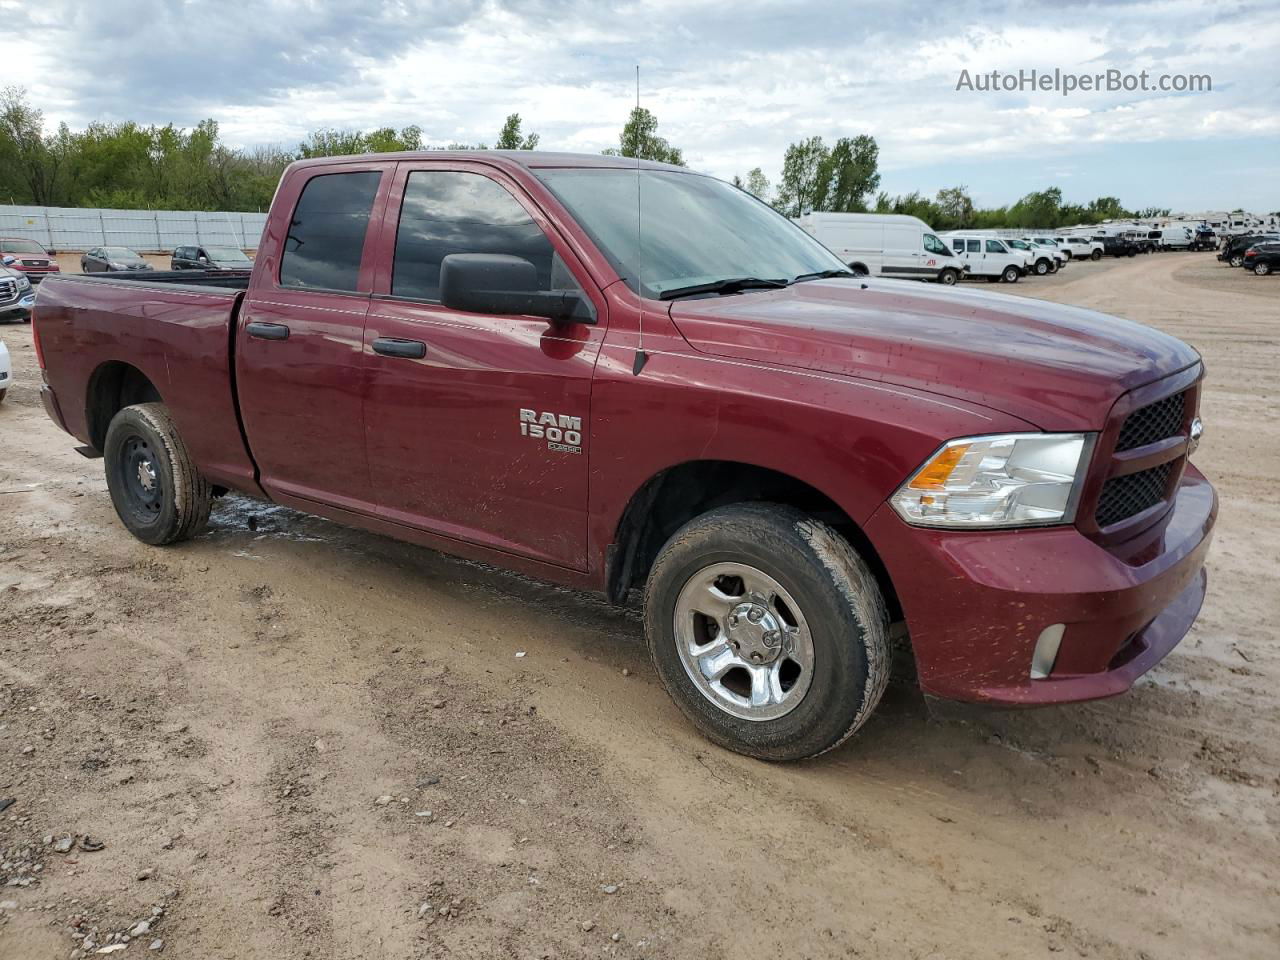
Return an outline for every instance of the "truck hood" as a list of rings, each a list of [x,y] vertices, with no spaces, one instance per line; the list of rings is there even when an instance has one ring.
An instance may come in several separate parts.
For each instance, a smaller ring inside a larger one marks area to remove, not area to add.
[[[903,281],[866,278],[802,282],[783,289],[672,302],[670,316],[694,350],[718,356],[786,365],[897,385],[970,402],[1016,416],[1045,430],[1095,430],[1102,427],[1112,403],[1124,393],[1200,362],[1198,354],[1185,343],[1146,326],[1092,311],[1033,299]]]

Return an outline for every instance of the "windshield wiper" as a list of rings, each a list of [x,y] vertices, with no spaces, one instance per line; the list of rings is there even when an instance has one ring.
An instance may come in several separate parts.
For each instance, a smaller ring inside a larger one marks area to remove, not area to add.
[[[812,280],[845,277],[854,277],[859,276],[852,271],[847,269],[830,269],[827,270],[803,274],[797,276],[792,279],[792,283]]]
[[[781,279],[766,279],[754,277],[738,277],[724,279],[665,290],[659,294],[659,299],[664,301],[684,296],[705,293],[714,293],[721,294],[734,293],[747,289],[782,288],[788,286],[788,281]]]

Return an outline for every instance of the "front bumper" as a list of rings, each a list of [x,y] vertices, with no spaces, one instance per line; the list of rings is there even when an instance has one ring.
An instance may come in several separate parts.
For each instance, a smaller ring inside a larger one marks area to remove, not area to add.
[[[1138,536],[1125,554],[1105,549],[1070,526],[1002,531],[952,531],[909,526],[885,503],[866,526],[866,533],[879,550],[903,607],[923,692],[946,699],[1009,705],[1038,705],[1094,699],[1122,693],[1173,649],[1190,628],[1203,602],[1207,580],[1204,564],[1218,508],[1213,486],[1193,467],[1188,466],[1169,513],[1153,530]],[[1041,632],[1056,623],[1066,626],[1052,671],[1044,679],[1031,679],[1032,654]]]
[[[35,299],[33,292],[19,299],[0,306],[0,319],[11,320],[15,318],[25,319],[30,318]]]

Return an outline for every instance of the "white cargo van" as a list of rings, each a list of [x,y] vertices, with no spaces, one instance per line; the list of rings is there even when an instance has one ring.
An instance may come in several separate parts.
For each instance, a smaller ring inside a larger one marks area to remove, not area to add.
[[[943,234],[943,239],[963,263],[971,278],[984,277],[990,281],[1015,282],[1027,272],[1026,259],[1021,251],[1011,250],[1002,239],[994,237],[955,232]]]
[[[795,220],[801,227],[831,250],[855,271],[869,275],[934,281],[954,285],[964,274],[964,265],[922,219],[906,215],[840,213],[810,213]]]
[[[1190,248],[1194,239],[1194,234],[1190,228],[1180,225],[1173,225],[1158,231],[1159,235],[1156,242],[1161,249],[1178,249],[1185,250]]]

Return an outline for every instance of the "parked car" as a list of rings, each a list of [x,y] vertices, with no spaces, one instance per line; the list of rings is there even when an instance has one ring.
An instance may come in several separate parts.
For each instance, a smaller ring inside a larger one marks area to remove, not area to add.
[[[30,280],[22,273],[6,265],[0,267],[0,321],[29,321],[34,303],[34,291]]]
[[[123,273],[50,279],[35,309],[44,409],[90,455],[102,453],[110,498],[125,529],[156,546],[198,535],[218,494],[229,489],[620,600],[643,586],[646,636],[657,676],[697,729],[724,747],[775,761],[811,756],[835,747],[862,726],[887,685],[891,635],[908,636],[920,685],[930,696],[1018,706],[1085,700],[1124,692],[1190,630],[1206,593],[1204,565],[1218,506],[1212,486],[1190,461],[1198,440],[1203,361],[1192,347],[1151,327],[1048,301],[863,277],[785,217],[733,186],[682,167],[594,155],[475,151],[322,158],[290,164],[276,192],[253,273],[199,278]]]
[[[1063,243],[1060,238],[1044,235],[1023,237],[1026,241],[1048,249],[1053,252],[1060,267],[1073,258],[1073,251]]]
[[[1134,257],[1139,251],[1138,243],[1132,238],[1121,234],[1097,234],[1092,238],[1103,245],[1103,251],[1105,255],[1120,257]]]
[[[25,274],[33,284],[37,284],[46,276],[60,273],[60,266],[50,253],[37,241],[23,238],[0,238],[0,257],[11,256],[15,259],[8,266]]]
[[[146,261],[141,255],[127,247],[117,246],[99,246],[91,249],[81,256],[81,269],[83,273],[139,270],[148,271],[154,269],[153,265]]]
[[[1047,274],[1056,273],[1059,268],[1059,258],[1051,251],[1041,247],[1029,241],[1021,239],[1011,239],[1006,241],[1010,248],[1019,251],[1023,254],[1029,271],[1042,276]]]
[[[1250,247],[1245,253],[1243,259],[1243,269],[1252,270],[1256,275],[1264,276],[1280,270],[1280,241],[1267,241]]]
[[[1011,250],[1002,239],[988,236],[966,234],[959,232],[949,232],[942,235],[942,239],[962,262],[970,278],[984,278],[991,282],[999,281],[1014,283],[1027,273],[1026,258],[1021,251]]]
[[[12,377],[10,356],[6,346],[2,340],[0,340],[0,403],[4,400],[7,391],[12,384]]]
[[[855,272],[866,275],[934,281],[952,286],[963,276],[964,266],[924,221],[912,216],[900,215],[842,213],[811,213],[795,220],[802,228],[833,252]]]
[[[1210,226],[1202,225],[1195,229],[1190,250],[1197,251],[1215,250],[1218,246],[1218,238],[1214,229]]]
[[[1217,259],[1227,263],[1233,267],[1240,267],[1244,265],[1245,252],[1251,247],[1259,243],[1280,239],[1280,234],[1272,233],[1251,233],[1229,238],[1223,245]]]
[[[1073,260],[1089,259],[1094,261],[1100,260],[1103,255],[1103,245],[1098,241],[1079,236],[1056,237],[1061,248],[1070,255]]]
[[[250,270],[254,262],[238,247],[217,245],[198,245],[175,247],[171,260],[171,270],[193,269],[198,270]]]

